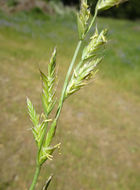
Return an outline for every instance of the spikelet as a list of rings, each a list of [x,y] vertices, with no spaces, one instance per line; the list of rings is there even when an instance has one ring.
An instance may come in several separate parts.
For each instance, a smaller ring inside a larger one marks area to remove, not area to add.
[[[79,39],[82,40],[84,39],[86,32],[88,28],[88,22],[90,15],[90,11],[87,4],[87,0],[81,0],[81,8],[79,14],[77,16],[77,23],[78,27]]]
[[[52,56],[48,65],[48,72],[47,76],[41,71],[40,71],[43,84],[42,101],[45,114],[45,115],[47,118],[49,114],[52,110],[54,106],[56,101],[54,101],[55,90],[54,89],[55,76],[56,58],[56,49],[54,49]],[[50,146],[52,140],[55,133],[56,127],[56,121],[54,120],[51,125],[49,131],[48,131],[46,136],[44,140],[42,145],[41,146],[41,150],[40,148],[38,159],[39,157],[39,163],[42,164],[48,159],[50,159],[51,160],[53,156],[52,155],[52,154],[56,148],[57,148],[61,145],[59,143],[58,145],[51,147],[53,146]],[[42,134],[44,134],[44,131],[42,127]],[[44,123],[44,121],[48,122],[48,120],[43,120]],[[44,125],[45,126],[46,122]],[[40,133],[41,135],[41,130]]]
[[[40,164],[44,163],[47,159],[52,160],[53,157],[52,154],[57,148],[60,148],[60,143],[54,146],[51,146],[51,143],[55,134],[56,128],[56,123],[57,125],[55,118],[54,120],[51,124],[49,131],[47,133],[46,137],[42,146],[41,149],[39,157],[39,160]]]
[[[50,115],[49,114],[52,110],[54,106],[56,101],[54,101],[54,97],[55,93],[54,89],[55,75],[56,58],[56,47],[53,52],[52,56],[50,60],[50,63],[48,65],[48,73],[47,77],[42,71],[40,71],[43,84],[42,100],[44,111],[46,115]]]
[[[98,10],[105,10],[117,5],[119,5],[119,4],[124,2],[128,0],[101,0],[100,2],[99,0],[98,7],[97,6]]]
[[[102,59],[95,59],[97,60],[93,60],[86,63],[84,65],[77,69],[75,69],[70,81],[68,85],[66,90],[65,97],[66,98],[70,95],[74,93],[80,89],[81,87],[85,86],[90,79],[94,77],[97,71],[96,69],[95,71],[95,68],[97,65],[101,60]]]
[[[47,123],[43,122],[41,124],[37,125],[37,126],[32,128],[32,133],[33,131],[34,138],[37,144],[38,148],[40,148],[41,143],[41,139],[42,139],[45,127],[45,124]]]
[[[33,135],[38,147],[39,148],[41,144],[39,143],[41,143],[41,139],[43,134],[45,125],[47,121],[43,121],[41,124],[39,121],[39,115],[37,114],[33,105],[29,99],[28,97],[27,100],[28,112],[29,114],[31,122],[32,120],[33,125],[32,129]]]
[[[46,147],[45,142],[41,149],[39,156],[39,162],[41,166],[47,159],[52,160],[53,158],[53,156],[52,155],[55,150],[60,148],[60,144],[62,143],[60,143],[54,146],[47,146]]]
[[[37,114],[33,105],[29,98],[27,98],[27,101],[28,113],[30,117],[30,119],[35,127],[39,124],[39,115]]]
[[[98,32],[97,27],[94,34],[91,38],[91,40],[89,44],[87,44],[89,45],[85,47],[82,54],[82,60],[86,60],[95,56],[95,54],[97,51],[98,50],[107,42],[106,37],[107,31],[106,29],[102,30],[102,31],[99,35]]]

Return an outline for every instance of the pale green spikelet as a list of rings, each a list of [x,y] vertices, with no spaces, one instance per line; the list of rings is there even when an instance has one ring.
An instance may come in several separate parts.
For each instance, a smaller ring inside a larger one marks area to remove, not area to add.
[[[55,134],[57,123],[57,122],[54,118],[54,120],[51,124],[50,128],[46,136],[45,144],[47,147],[50,146],[50,145]]]
[[[124,2],[128,0],[100,0],[98,4],[98,8],[97,6],[98,10],[105,10],[117,5],[119,5],[119,4]]]
[[[47,121],[43,121],[40,125],[39,120],[39,115],[37,114],[33,105],[29,99],[28,97],[27,100],[28,112],[31,120],[33,124],[32,130],[33,134],[34,137],[38,147],[40,147],[41,140],[44,130],[45,125]]]
[[[84,48],[82,55],[82,59],[83,61],[93,57],[96,55],[98,49],[99,50],[102,46],[103,48],[103,45],[107,42],[106,37],[107,31],[106,29],[102,30],[102,31],[99,35],[98,32],[97,27],[94,34],[91,38],[91,39],[90,43]]]
[[[37,144],[38,148],[40,148],[42,136],[43,136],[44,131],[46,123],[45,122],[41,122],[43,123],[37,125],[37,126],[32,128],[32,130],[35,140]]]
[[[43,84],[42,100],[44,111],[46,115],[50,115],[49,114],[52,110],[54,106],[56,101],[54,99],[55,92],[54,87],[55,79],[55,75],[56,59],[56,47],[53,52],[52,56],[50,60],[50,63],[48,65],[48,73],[47,77],[42,71],[40,71]]]
[[[53,156],[52,157],[52,153],[53,153],[55,149],[60,147],[60,144],[57,145],[52,147],[53,146],[50,146],[51,143],[55,134],[56,128],[56,123],[57,125],[55,118],[54,120],[51,124],[49,131],[48,131],[44,142],[41,149],[39,157],[39,161],[41,164],[47,160],[45,159],[49,159],[51,160]]]
[[[50,60],[50,63],[48,65],[48,74],[49,82],[52,83],[52,80],[55,80],[55,73],[56,59],[56,48],[54,48],[54,50],[52,54],[52,56]]]
[[[39,124],[39,115],[37,114],[33,105],[29,98],[27,98],[27,103],[28,111],[30,118],[30,119],[35,127],[36,126]]]
[[[77,22],[79,35],[79,39],[82,40],[84,39],[86,32],[88,28],[88,22],[90,15],[90,11],[87,4],[87,0],[81,0],[81,8],[79,14],[77,16]]]
[[[60,148],[60,144],[62,143],[60,143],[54,146],[46,146],[46,143],[44,143],[41,149],[39,157],[39,163],[42,165],[47,159],[52,160],[53,158],[53,156],[52,155],[55,150]]]
[[[90,79],[94,77],[97,71],[96,69],[95,71],[95,68],[97,65],[101,60],[101,57],[100,59],[92,60],[88,62],[87,61],[84,65],[77,69],[75,69],[70,81],[68,85],[66,90],[65,97],[66,98],[70,95],[74,93],[80,89],[81,87],[85,86]]]

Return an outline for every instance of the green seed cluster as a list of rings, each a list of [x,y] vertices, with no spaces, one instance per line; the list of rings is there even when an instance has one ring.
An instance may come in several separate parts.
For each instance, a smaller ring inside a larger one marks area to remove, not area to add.
[[[70,95],[74,93],[80,89],[81,87],[85,86],[90,79],[94,77],[97,71],[97,69],[95,72],[95,68],[97,64],[102,60],[100,59],[95,59],[97,60],[93,60],[86,63],[82,65],[79,69],[75,69],[70,81],[68,85],[66,90],[65,97],[66,98]]]
[[[87,44],[89,45],[85,47],[82,54],[82,60],[86,60],[90,58],[95,57],[98,50],[102,47],[103,47],[103,45],[107,42],[106,37],[107,31],[105,28],[99,35],[97,28],[96,29],[94,34],[91,38],[91,40],[89,44]]]
[[[65,98],[77,91],[82,87],[86,85],[90,79],[94,78],[95,74],[96,74],[97,70],[95,69],[97,65],[103,59],[101,58],[97,58],[97,51],[99,51],[104,45],[107,41],[106,38],[107,30],[101,30],[103,31],[99,34],[97,29],[97,27],[93,36],[92,36],[90,41],[88,45],[84,48],[80,62],[74,70],[73,74],[70,80],[65,93]]]
[[[40,125],[39,116],[38,114],[37,114],[33,105],[29,99],[28,97],[27,99],[28,113],[29,113],[31,121],[32,121],[34,127],[32,129],[33,134],[38,147],[38,148],[40,147],[41,139],[44,129],[44,127],[45,123],[43,121]]]
[[[49,120],[48,117],[54,107],[56,100],[54,100],[55,93],[54,86],[56,75],[55,77],[56,57],[56,49],[53,50],[52,56],[48,65],[48,71],[47,76],[41,71],[40,70],[43,87],[42,96],[42,102],[44,110],[44,113],[40,114],[42,115],[40,116],[37,114],[33,105],[29,99],[28,97],[27,99],[28,113],[33,124],[32,131],[39,151],[38,152],[38,162],[41,166],[47,159],[52,159],[52,154],[54,151],[56,149],[60,147],[60,143],[54,146],[51,146],[51,144],[53,137],[55,133],[56,127],[56,123],[55,119],[53,122],[50,118]],[[50,123],[50,127],[47,133],[46,135],[46,129],[48,128],[48,124]]]
[[[100,2],[99,0],[98,6],[98,10],[105,10],[117,5],[119,5],[119,4],[124,2],[128,0],[101,0]]]
[[[81,3],[81,8],[79,14],[77,16],[77,22],[79,35],[79,39],[82,40],[83,40],[88,29],[88,22],[90,15],[90,11],[87,4],[87,0],[82,0]]]
[[[44,111],[46,115],[50,115],[49,114],[52,110],[55,104],[54,97],[55,93],[54,88],[55,74],[56,58],[56,49],[54,49],[54,51],[50,60],[50,63],[48,65],[48,73],[47,77],[42,71],[40,71],[43,85],[42,100]]]

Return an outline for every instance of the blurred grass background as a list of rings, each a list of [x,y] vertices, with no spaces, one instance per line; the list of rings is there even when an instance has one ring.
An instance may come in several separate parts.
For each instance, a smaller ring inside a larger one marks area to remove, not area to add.
[[[59,122],[55,142],[62,142],[61,155],[55,152],[54,160],[46,163],[41,172],[37,189],[41,189],[42,185],[51,173],[54,173],[53,181],[49,189],[62,190],[140,190],[140,180],[139,143],[140,135],[139,131],[140,121],[140,66],[139,62],[140,58],[140,21],[117,20],[109,18],[98,18],[98,25],[99,29],[106,27],[109,29],[108,39],[109,39],[105,52],[105,56],[95,81],[66,101]],[[31,12],[27,13],[21,12],[10,15],[0,12],[0,105],[1,109],[0,124],[0,166],[1,170],[0,175],[0,190],[17,190],[22,189],[27,190],[31,182],[34,172],[36,149],[33,137],[30,130],[31,126],[27,113],[26,100],[26,96],[30,97],[37,109],[41,112],[41,103],[40,99],[41,89],[41,83],[38,68],[39,67],[45,72],[47,69],[47,64],[54,46],[57,46],[58,52],[57,58],[58,76],[58,96],[59,96],[65,75],[73,54],[78,38],[75,16],[71,15],[57,15],[53,16],[38,14]],[[89,41],[86,39],[85,44]]]

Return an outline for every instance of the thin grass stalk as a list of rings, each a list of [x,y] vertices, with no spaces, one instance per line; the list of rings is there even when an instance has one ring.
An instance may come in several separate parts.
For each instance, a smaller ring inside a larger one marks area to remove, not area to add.
[[[64,100],[64,96],[68,83],[69,78],[74,65],[78,54],[82,43],[82,40],[80,40],[77,45],[76,49],[74,53],[74,55],[71,62],[67,73],[66,76],[63,87],[62,93],[60,99],[58,108],[56,114],[55,118],[56,118],[57,121],[60,115]]]
[[[41,167],[42,166],[38,165],[37,164],[36,169],[32,183],[29,189],[30,190],[34,190],[34,189],[36,185],[37,181],[41,168]]]
[[[42,165],[39,164],[39,155],[44,141],[47,129],[48,123],[47,121],[45,128],[41,142],[41,145],[38,151],[37,155],[36,164],[36,168],[33,180],[29,190],[34,190],[35,187],[38,179],[39,174],[41,170]]]
[[[99,0],[96,5],[94,15],[88,29],[87,32],[88,33],[93,25],[96,19],[98,12],[98,5],[100,2],[100,0]]]

